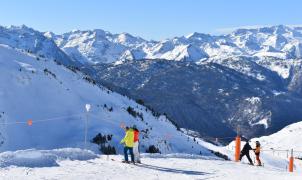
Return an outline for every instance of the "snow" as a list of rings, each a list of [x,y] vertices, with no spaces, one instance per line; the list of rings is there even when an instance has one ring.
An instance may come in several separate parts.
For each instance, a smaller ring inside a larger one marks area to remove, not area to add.
[[[269,119],[267,118],[263,118],[263,119],[258,121],[257,123],[253,124],[254,125],[265,125],[263,126],[267,129],[269,127],[268,124]]]
[[[279,96],[280,95],[285,94],[285,92],[273,90],[272,92],[275,96]]]
[[[127,33],[115,34],[102,30],[79,31],[75,31],[59,35],[51,34],[48,32],[44,35],[55,40],[58,46],[70,56],[81,62],[96,63],[113,63],[124,58],[130,58],[124,54],[130,55],[133,52],[140,55],[133,59],[163,59],[181,61],[186,60],[198,62],[202,59],[208,58],[215,59],[222,59],[243,56],[259,57],[260,59],[270,57],[285,60],[289,57],[300,58],[302,53],[300,49],[302,36],[299,29],[288,26],[281,26],[261,27],[246,29],[239,29],[229,34],[220,36],[198,33],[193,33],[187,36],[176,37],[159,41],[148,41],[139,37],[135,37]]]
[[[119,155],[97,155],[92,151],[75,148],[69,148],[49,150],[37,150],[33,149],[0,153],[0,178],[21,180],[28,179],[32,180],[39,179],[124,179],[189,179],[213,179],[217,180],[232,179],[236,180],[247,179],[255,180],[259,179],[290,180],[297,180],[302,178],[302,160],[294,159],[294,173],[287,172],[288,164],[288,157],[283,154],[272,154],[271,149],[286,148],[292,148],[294,144],[296,148],[301,148],[300,139],[302,131],[302,122],[290,125],[279,132],[270,136],[253,139],[251,141],[251,145],[254,149],[256,140],[260,140],[262,146],[261,159],[265,167],[251,166],[247,164],[247,160],[243,157],[242,162],[234,162],[234,141],[227,146],[217,146],[196,137],[196,140],[200,146],[219,152],[228,156],[233,161],[226,161],[213,156],[181,153],[163,154],[141,154],[142,164],[133,165],[121,163],[123,156]],[[182,129],[183,133],[195,136],[199,134],[191,130]],[[187,135],[183,135],[183,139],[192,139],[192,137]],[[256,157],[251,153],[252,160]],[[162,116],[161,121],[166,119]],[[242,146],[246,143],[241,141]]]
[[[36,72],[36,69],[34,68],[29,64],[24,63],[16,61],[21,67],[28,71],[31,71]]]
[[[244,99],[252,104],[256,104],[261,102],[261,99],[258,97],[251,97]]]
[[[1,114],[0,119],[0,151],[11,151],[35,148],[40,150],[73,147],[84,148],[85,125],[86,115],[88,116],[88,133],[87,140],[89,141],[99,133],[106,134],[113,134],[113,139],[111,143],[116,147],[118,153],[122,153],[122,147],[119,143],[124,135],[124,130],[119,127],[121,123],[130,126],[136,124],[139,129],[146,131],[140,135],[145,137],[141,141],[143,153],[150,145],[156,145],[163,153],[179,153],[184,152],[198,154],[201,152],[205,155],[213,156],[208,150],[191,140],[190,141],[173,125],[169,121],[165,116],[154,117],[151,112],[144,107],[129,99],[116,93],[112,92],[101,86],[100,87],[83,79],[85,76],[79,72],[75,73],[63,66],[57,64],[53,61],[42,58],[39,60],[34,56],[6,46],[0,46],[0,110]],[[138,117],[131,116],[126,109],[130,106],[137,112],[142,113],[143,121]],[[98,153],[96,145],[89,143],[86,147]],[[86,114],[85,104],[90,104],[90,111]],[[32,126],[27,125],[27,120],[32,120]],[[34,72],[28,71],[28,69],[36,69]],[[19,71],[20,67],[27,69]],[[107,110],[112,107],[112,111]],[[103,107],[105,103],[107,108]]]
[[[234,152],[234,141],[227,146],[216,146],[196,137],[196,140],[185,134],[196,135],[193,131],[187,130],[177,131],[176,127],[171,124],[165,116],[154,117],[146,108],[129,99],[100,86],[87,82],[83,78],[89,78],[77,71],[73,72],[66,68],[55,63],[52,59],[70,62],[68,57],[53,43],[52,38],[59,47],[73,59],[83,63],[96,63],[100,62],[120,64],[124,62],[124,58],[131,60],[146,58],[154,59],[158,58],[177,61],[188,60],[195,61],[201,64],[210,56],[210,61],[224,65],[262,81],[267,77],[254,70],[255,65],[259,65],[277,73],[284,79],[289,78],[292,68],[301,65],[301,60],[293,59],[284,61],[289,56],[296,58],[301,57],[300,47],[302,37],[293,37],[295,29],[283,26],[268,27],[246,30],[238,30],[231,34],[219,37],[197,33],[192,34],[186,37],[177,37],[159,42],[144,40],[126,33],[114,34],[101,30],[83,31],[74,31],[61,35],[56,35],[50,32],[44,34],[22,25],[22,27],[0,28],[0,152],[0,179],[145,179],[270,179],[302,179],[302,161],[295,158],[295,173],[287,173],[289,149],[294,149],[294,157],[302,157],[302,147],[300,141],[302,130],[301,122],[293,124],[272,135],[252,139],[252,147],[257,139],[262,145],[261,158],[265,167],[254,167],[246,165],[246,158],[240,164],[232,161],[224,161],[214,156],[208,149],[225,154],[233,160]],[[163,154],[148,155],[142,154],[144,165],[129,165],[120,163],[122,155],[97,155],[98,151],[97,146],[89,142],[86,150],[81,149],[84,145],[84,131],[86,116],[88,121],[88,140],[92,139],[97,133],[114,134],[111,144],[117,148],[117,152],[121,154],[123,148],[119,143],[125,132],[119,127],[121,123],[130,126],[136,124],[139,129],[148,131],[141,140],[142,153],[150,145],[156,145]],[[144,119],[132,117],[126,110],[130,105],[136,111],[141,113]],[[258,56],[257,62],[243,61],[234,57],[243,55],[249,57]],[[252,125],[262,124],[268,129],[270,119],[264,117]],[[261,99],[257,97],[249,97],[244,99],[254,105],[261,103]],[[284,92],[271,91],[277,96]],[[112,107],[113,111],[109,111],[104,106]],[[218,89],[218,93],[223,93],[225,89]],[[28,120],[33,122],[32,126],[27,124]],[[193,91],[200,87],[194,86]]]
[[[244,179],[249,180],[271,179],[278,180],[296,180],[301,179],[301,173],[297,172],[291,173],[286,172],[285,169],[281,170],[270,167],[253,167],[246,164],[232,162],[205,158],[201,156],[195,157],[173,154],[172,155],[158,156],[143,155],[143,164],[139,165],[130,165],[121,163],[122,156],[111,155],[108,157],[104,155],[100,156],[97,158],[84,161],[61,159],[56,161],[57,165],[50,167],[25,167],[11,166],[0,169],[0,178],[5,179],[25,180],[28,179],[32,180],[39,179],[77,179],[81,180],[88,179],[143,179],[147,180],[156,179],[173,179],[177,180],[204,179],[212,179],[219,180],[230,179],[239,180]]]
[[[290,125],[275,133],[271,135],[253,139],[254,140],[259,140],[264,148],[267,149],[275,149],[288,150],[293,149],[300,152],[296,154],[298,156],[302,156],[302,146],[301,142],[300,137],[302,137],[302,122],[298,122]]]
[[[86,161],[88,160],[97,158],[97,155],[90,151],[86,150],[67,148],[66,149],[44,150],[36,150],[32,149],[26,150],[21,150],[13,152],[9,151],[1,153],[0,156],[0,166],[1,168],[13,166],[18,167],[28,167],[32,168],[43,167],[48,167],[59,166],[56,161],[63,160],[77,160]]]
[[[271,52],[261,51],[263,52],[258,52],[254,54],[254,56],[263,57],[275,57],[281,59],[286,59],[287,56],[286,53],[282,52]]]
[[[0,27],[0,43],[7,44],[12,47],[25,50],[29,50],[37,54],[41,54],[49,58],[64,60],[64,64],[73,63],[85,64],[110,63],[121,64],[128,60],[155,59],[162,59],[180,61],[193,61],[200,65],[202,61],[210,60],[214,62],[228,67],[262,81],[266,80],[265,76],[257,71],[257,67],[241,59],[235,60],[239,57],[253,58],[261,66],[271,71],[277,72],[281,77],[285,79],[289,78],[293,64],[300,64],[301,53],[302,36],[299,28],[279,25],[280,26],[262,27],[236,30],[232,33],[226,35],[220,36],[198,33],[193,33],[188,36],[176,37],[159,41],[150,41],[137,37],[131,35],[127,33],[115,34],[99,29],[83,31],[77,30],[59,35],[49,32],[41,33],[25,26],[18,27],[14,26],[10,27]]]

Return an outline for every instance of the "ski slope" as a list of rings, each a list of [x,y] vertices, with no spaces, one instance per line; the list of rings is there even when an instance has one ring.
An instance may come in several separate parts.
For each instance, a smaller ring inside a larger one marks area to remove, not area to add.
[[[258,141],[261,143],[261,151],[260,158],[265,167],[276,169],[280,171],[284,171],[288,169],[289,163],[289,158],[291,155],[290,150],[292,149],[294,150],[293,154],[294,160],[294,171],[302,173],[302,161],[297,158],[302,158],[302,147],[300,137],[301,139],[302,127],[302,122],[297,122],[299,123],[294,123],[271,135],[257,138],[250,139],[250,144],[252,148],[255,148],[255,142]],[[200,145],[217,152],[227,155],[230,159],[234,161],[235,142],[233,140],[228,146],[217,146],[210,143],[206,142],[201,139],[197,139]],[[250,150],[250,155],[255,164],[255,154]],[[241,162],[247,164],[248,160],[244,156]],[[245,141],[241,141],[241,149],[245,145]]]
[[[302,122],[297,122],[285,127],[281,130],[273,134],[268,136],[264,136],[257,138],[252,139],[255,141],[257,140],[261,142],[264,149],[274,149],[289,150],[291,149],[298,150],[302,151],[302,144],[300,138],[298,138],[302,136]]]
[[[202,179],[208,179],[223,180],[227,179],[238,180],[260,180],[264,179],[283,180],[296,180],[301,179],[302,174],[298,172],[291,173],[270,167],[257,167],[230,161],[224,161],[202,156],[197,156],[182,154],[156,155],[143,155],[143,164],[137,165],[121,164],[122,156],[118,155],[110,156],[103,155],[96,157],[92,156],[92,152],[81,152],[77,150],[67,149],[68,150],[61,149],[47,152],[35,151],[25,151],[16,153],[21,156],[27,153],[27,158],[31,154],[40,157],[50,156],[54,154],[58,155],[54,165],[46,162],[43,167],[40,165],[44,163],[35,163],[36,167],[23,167],[18,164],[0,169],[0,179],[28,180],[51,179],[63,179],[70,180],[74,179],[81,180],[89,179],[94,180],[105,179],[112,180],[127,179],[132,180],[142,179],[146,180],[157,179],[163,180],[170,179],[179,180]],[[57,152],[68,152],[73,155],[73,159],[68,159]],[[35,162],[36,158],[28,158],[28,162]],[[85,160],[76,157],[77,154],[82,154],[81,158]],[[44,162],[52,158],[44,158]],[[0,159],[4,155],[0,154]]]

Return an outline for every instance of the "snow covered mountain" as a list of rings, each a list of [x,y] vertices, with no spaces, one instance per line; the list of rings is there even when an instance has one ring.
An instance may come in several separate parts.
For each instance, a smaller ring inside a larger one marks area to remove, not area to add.
[[[281,25],[251,29],[239,29],[227,35],[215,36],[199,33],[193,33],[187,36],[173,38],[160,41],[149,41],[126,33],[114,34],[101,30],[74,31],[60,35],[49,32],[41,33],[25,26],[1,28],[0,43],[5,44],[11,47],[52,59],[70,68],[83,71],[93,77],[97,84],[109,87],[134,99],[141,99],[149,106],[157,111],[165,113],[182,127],[191,128],[203,134],[216,135],[215,128],[219,126],[221,135],[233,134],[238,125],[242,126],[247,136],[252,136],[272,133],[291,123],[296,122],[301,118],[301,111],[297,108],[301,105],[302,81],[302,63],[300,59],[301,33],[301,27],[290,27]],[[286,107],[291,107],[288,111]]]
[[[102,30],[80,31],[73,31],[59,36],[49,32],[45,33],[46,36],[54,40],[61,49],[73,59],[82,63],[110,63],[121,64],[128,60],[152,59],[153,60],[162,59],[176,61],[191,61],[200,64],[203,62],[214,62],[261,80],[266,78],[264,75],[259,73],[263,68],[278,73],[281,78],[288,82],[288,89],[294,92],[301,93],[302,91],[300,80],[301,80],[301,71],[302,63],[300,59],[302,55],[302,32],[301,27],[292,27],[281,25],[276,26],[249,29],[238,29],[228,35],[215,36],[195,32],[187,36],[177,37],[160,41],[148,41],[141,38],[132,36],[126,33],[118,34],[113,34]]]
[[[65,65],[79,65],[79,62],[75,61],[74,61],[59,48],[57,46],[53,41],[47,38],[43,35],[43,33],[37,31],[24,25],[19,27],[20,26],[2,27],[0,25],[0,44],[4,44],[17,49],[21,49],[30,53],[33,53],[41,57],[46,57],[46,58],[55,60]]]
[[[302,67],[299,53],[301,28],[293,28],[282,26],[236,31],[231,34],[222,36],[214,36],[197,33],[184,37],[179,37],[158,42],[150,41],[124,33],[115,35],[101,30],[85,31],[75,31],[61,35],[56,35],[50,32],[41,33],[25,26],[20,27],[0,28],[0,151],[27,149],[30,148],[55,150],[27,150],[0,153],[0,177],[4,179],[65,179],[96,179],[100,177],[114,179],[128,178],[165,179],[171,178],[180,179],[212,178],[217,179],[243,179],[247,176],[252,178],[301,179],[302,161],[295,159],[295,173],[289,174],[286,170],[289,161],[287,155],[274,151],[264,151],[260,154],[265,167],[252,167],[244,164],[221,160],[214,156],[208,149],[225,154],[232,158],[234,154],[234,146],[219,147],[202,140],[203,136],[222,137],[231,136],[231,141],[239,124],[242,134],[250,137],[274,133],[251,141],[259,140],[265,150],[294,148],[298,152],[302,147],[299,143],[301,132],[301,123],[291,124],[301,120],[302,114]],[[204,155],[171,154],[167,155],[143,155],[143,165],[134,166],[121,164],[122,156],[99,156],[90,151],[70,148],[71,147],[85,147],[84,139],[86,117],[88,125],[88,149],[98,152],[98,147],[90,142],[98,133],[105,135],[113,135],[109,144],[116,147],[118,153],[123,152],[119,143],[125,132],[120,128],[121,123],[129,126],[136,124],[141,131],[141,151],[144,152],[153,144],[163,153],[191,153]],[[202,138],[193,138],[176,129],[170,120],[175,121],[179,126],[195,130]],[[87,114],[85,104],[91,104],[91,109]],[[137,101],[132,100],[121,94],[125,94]],[[164,112],[167,116],[157,114]]]
[[[61,49],[66,52],[69,56],[78,61],[84,63],[111,63],[116,61],[125,56],[127,52],[131,49],[143,48],[144,46],[148,46],[149,43],[141,38],[133,36],[127,33],[117,34],[112,34],[100,29],[95,30],[81,31],[77,30],[61,35],[56,35],[50,32],[46,32],[45,35],[47,37],[54,40]],[[145,57],[143,55],[135,57],[139,59]]]
[[[149,110],[126,97],[122,96],[96,84],[90,77],[72,68],[68,69],[56,61],[33,54],[23,50],[18,50],[5,45],[0,45],[0,113],[0,151],[34,148],[41,149],[49,149],[65,147],[83,147],[85,123],[86,115],[88,116],[88,138],[89,143],[99,132],[105,135],[113,134],[111,145],[115,146],[119,153],[122,147],[119,143],[125,132],[119,127],[121,123],[130,126],[136,124],[142,132],[142,151],[146,150],[150,145],[154,145],[160,149],[163,153],[172,152],[186,152],[210,154],[206,149],[186,137],[164,116],[156,116]],[[92,105],[91,111],[87,114],[85,114],[85,104],[87,103]],[[97,149],[95,145],[88,143],[87,147],[94,150]],[[32,125],[27,124],[29,119]]]
[[[55,40],[59,47],[64,50],[67,54],[81,62],[106,63],[114,62],[119,60],[160,59],[183,61],[191,61],[198,62],[207,59],[222,59],[237,56],[249,56],[257,58],[263,58],[272,57],[280,59],[296,59],[302,57],[302,32],[300,27],[290,27],[282,25],[257,28],[253,29],[238,29],[228,35],[214,36],[207,34],[197,33],[193,33],[187,36],[177,37],[160,41],[148,41],[141,38],[132,36],[126,33],[118,34],[112,34],[103,30],[81,31],[74,31],[60,35],[55,35],[49,32],[45,33],[46,36]]]

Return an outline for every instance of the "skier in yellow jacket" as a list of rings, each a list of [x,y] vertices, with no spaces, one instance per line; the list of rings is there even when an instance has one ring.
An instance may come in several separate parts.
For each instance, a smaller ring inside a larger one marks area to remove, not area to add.
[[[128,151],[130,152],[131,158],[131,162],[134,163],[135,163],[134,160],[133,148],[134,144],[134,132],[132,128],[126,127],[126,134],[124,138],[122,139],[120,143],[123,144],[124,144],[124,156],[125,160],[122,162],[129,163],[128,158]]]

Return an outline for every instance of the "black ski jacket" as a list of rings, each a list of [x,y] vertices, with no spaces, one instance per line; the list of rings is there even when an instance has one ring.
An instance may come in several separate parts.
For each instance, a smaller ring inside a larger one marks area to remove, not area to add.
[[[246,143],[243,148],[241,152],[242,154],[246,154],[250,152],[248,151],[253,149],[251,147],[249,144],[250,143]]]

